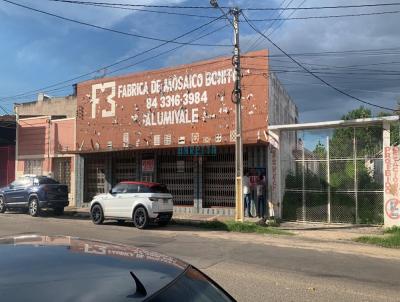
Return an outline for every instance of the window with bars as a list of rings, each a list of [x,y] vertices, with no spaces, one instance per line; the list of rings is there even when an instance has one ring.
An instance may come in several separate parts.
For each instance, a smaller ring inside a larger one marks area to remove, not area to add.
[[[24,174],[28,174],[41,175],[43,174],[43,159],[40,159],[36,160],[25,160],[24,163]]]
[[[64,184],[68,186],[68,192],[70,192],[71,178],[71,159],[69,158],[55,158],[53,161],[53,176],[59,183]]]

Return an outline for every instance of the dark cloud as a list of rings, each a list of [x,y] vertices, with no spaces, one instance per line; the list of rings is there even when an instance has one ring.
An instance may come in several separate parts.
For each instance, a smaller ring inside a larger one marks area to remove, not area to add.
[[[295,20],[287,20],[271,37],[277,44],[290,53],[340,51],[363,49],[379,49],[398,48],[398,50],[372,52],[349,53],[333,55],[315,56],[299,56],[295,58],[305,64],[316,64],[305,66],[319,72],[318,75],[337,87],[362,99],[386,107],[395,108],[400,95],[400,88],[398,84],[400,79],[400,34],[398,30],[400,23],[399,14],[362,17],[354,17],[335,19]],[[305,73],[277,73],[279,77],[299,107],[301,121],[315,121],[340,118],[346,111],[356,108],[362,104],[338,93]],[[334,10],[319,12],[298,11],[295,16],[302,16],[336,14],[354,14],[364,12],[396,10],[392,7],[388,8]],[[272,69],[281,70],[283,69],[301,71],[296,65],[283,57],[271,58]],[[341,5],[360,4],[360,1],[328,1],[323,5]],[[306,6],[321,5],[321,2],[307,1]],[[279,51],[272,49],[273,54],[279,54]],[[356,67],[340,68],[353,65],[361,65]],[[270,47],[265,41],[261,46]],[[383,110],[374,108],[375,113]],[[388,64],[377,64],[399,62]]]

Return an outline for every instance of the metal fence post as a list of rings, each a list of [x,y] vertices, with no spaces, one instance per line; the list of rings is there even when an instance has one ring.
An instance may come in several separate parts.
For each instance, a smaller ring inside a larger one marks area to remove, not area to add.
[[[306,200],[305,183],[305,153],[304,138],[304,134],[303,132],[302,149],[302,220],[305,221],[306,221]]]
[[[355,204],[355,222],[357,225],[359,221],[358,212],[358,189],[357,170],[357,155],[356,140],[356,136],[355,134],[356,130],[357,129],[353,128],[353,150],[354,170],[354,184]]]
[[[329,224],[331,221],[331,193],[330,174],[330,151],[329,144],[330,144],[329,140],[329,136],[327,136],[326,141],[326,153],[327,171],[327,196],[328,200],[327,207],[327,218]]]

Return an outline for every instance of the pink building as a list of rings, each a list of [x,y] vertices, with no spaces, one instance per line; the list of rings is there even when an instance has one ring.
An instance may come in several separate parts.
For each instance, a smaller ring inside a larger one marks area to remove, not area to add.
[[[70,205],[75,205],[75,175],[74,171],[75,159],[75,155],[65,153],[75,148],[75,128],[76,122],[75,115],[76,111],[70,109],[77,106],[74,98],[47,99],[39,95],[39,101],[25,104],[17,105],[15,109],[17,116],[16,160],[16,166],[15,173],[17,177],[25,174],[48,175],[69,187],[69,197]]]

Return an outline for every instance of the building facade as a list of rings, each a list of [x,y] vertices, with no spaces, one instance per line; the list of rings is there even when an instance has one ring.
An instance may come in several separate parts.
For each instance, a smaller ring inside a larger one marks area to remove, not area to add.
[[[68,185],[70,205],[75,205],[75,155],[67,152],[75,150],[76,118],[76,98],[73,96],[62,98],[53,98],[46,97],[42,94],[39,94],[38,101],[15,105],[15,110],[17,118],[16,158],[15,173],[17,177],[25,174],[48,175],[56,179],[61,183]]]
[[[220,58],[176,67],[84,82],[77,84],[76,150],[68,153],[75,154],[76,196],[77,205],[83,205],[91,200],[94,195],[106,192],[121,180],[137,180],[164,182],[173,194],[176,211],[232,215],[234,210],[234,191],[235,169],[234,165],[235,123],[235,105],[232,101],[234,74],[230,58]],[[244,150],[244,167],[255,177],[260,174],[266,175],[268,162],[268,139],[267,130],[269,124],[297,123],[297,108],[276,78],[268,70],[268,52],[264,50],[244,55],[242,59],[242,119]]]
[[[15,151],[16,121],[14,115],[5,115],[0,117],[0,187],[6,186],[14,180],[15,176]]]

